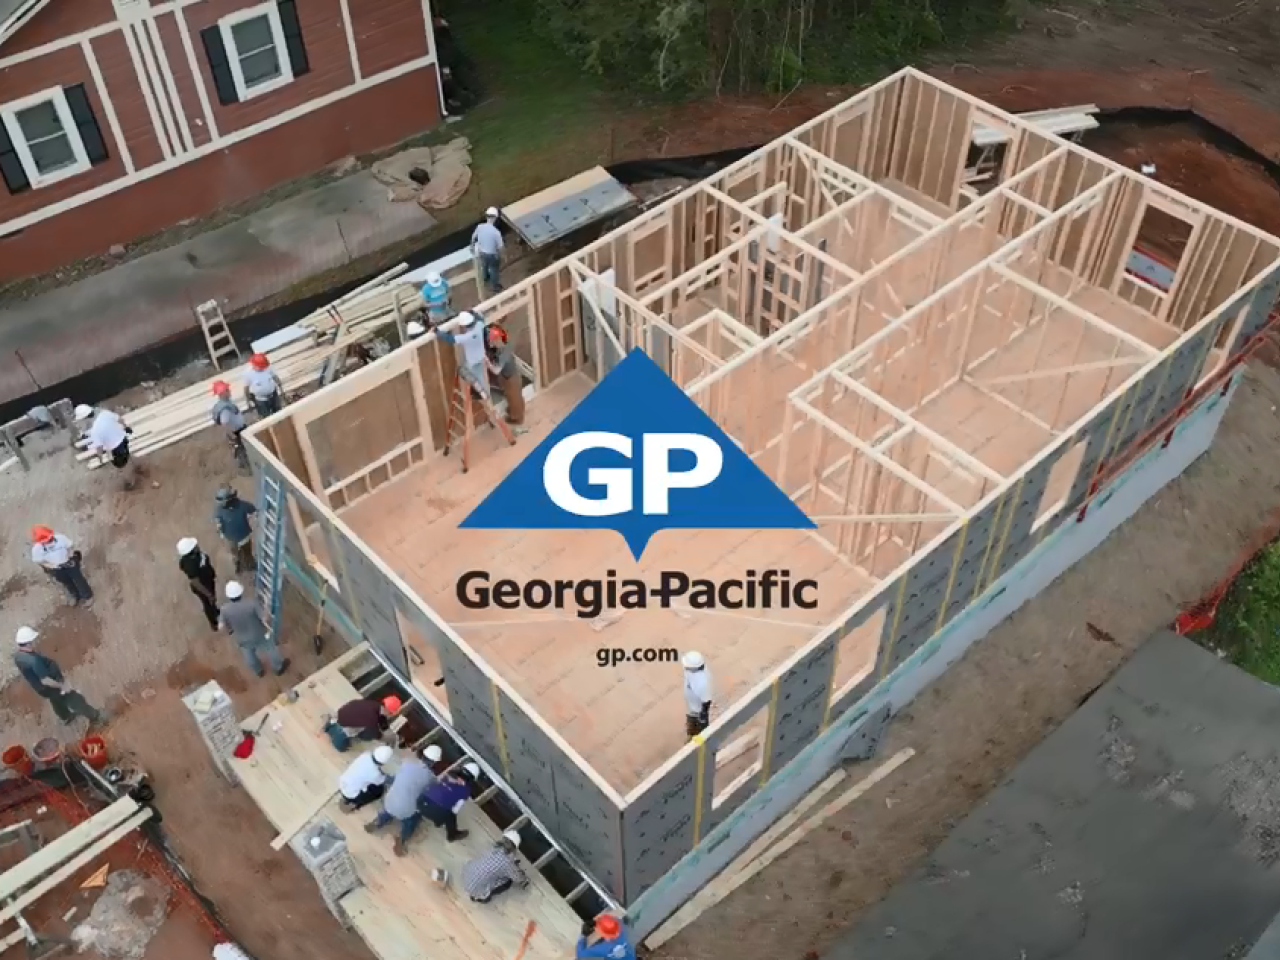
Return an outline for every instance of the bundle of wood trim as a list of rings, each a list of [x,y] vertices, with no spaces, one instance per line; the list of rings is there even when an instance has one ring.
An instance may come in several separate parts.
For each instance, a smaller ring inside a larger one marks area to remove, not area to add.
[[[416,285],[395,279],[409,269],[402,263],[300,321],[296,325],[311,331],[311,336],[284,345],[266,353],[288,396],[294,396],[314,390],[319,384],[326,363],[355,344],[374,335],[388,325],[402,321],[424,306]],[[249,369],[247,363],[216,374],[133,411],[118,411],[133,432],[129,444],[135,457],[151,453],[212,427],[213,383],[223,379],[232,386],[232,398],[243,407],[243,385]],[[94,470],[105,462],[105,458],[83,451],[76,456]]]

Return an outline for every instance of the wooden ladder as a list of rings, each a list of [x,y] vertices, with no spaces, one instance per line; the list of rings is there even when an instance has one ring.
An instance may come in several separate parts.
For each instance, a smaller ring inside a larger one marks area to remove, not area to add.
[[[222,370],[221,359],[228,355],[234,355],[238,362],[243,359],[241,353],[232,336],[227,323],[219,305],[216,300],[210,300],[196,306],[196,313],[204,335],[211,359],[216,369]]]
[[[455,378],[448,414],[445,445],[442,452],[447,457],[455,443],[461,442],[461,468],[463,473],[468,472],[470,459],[469,442],[475,427],[474,421],[473,398],[478,398],[489,423],[497,427],[510,446],[516,443],[514,432],[494,408],[491,397],[482,396],[468,380],[458,373]]]

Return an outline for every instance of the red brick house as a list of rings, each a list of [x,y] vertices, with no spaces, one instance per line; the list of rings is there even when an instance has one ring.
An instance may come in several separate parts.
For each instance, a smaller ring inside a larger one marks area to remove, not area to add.
[[[246,198],[348,156],[387,146],[436,125],[443,113],[429,0],[0,0],[0,280],[39,274]]]

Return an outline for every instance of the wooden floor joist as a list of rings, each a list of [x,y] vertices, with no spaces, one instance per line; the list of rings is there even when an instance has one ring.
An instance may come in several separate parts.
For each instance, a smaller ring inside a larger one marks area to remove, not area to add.
[[[95,815],[44,846],[9,870],[0,875],[0,900],[10,897],[52,870],[102,836],[126,821],[140,809],[139,804],[129,797],[123,797]]]

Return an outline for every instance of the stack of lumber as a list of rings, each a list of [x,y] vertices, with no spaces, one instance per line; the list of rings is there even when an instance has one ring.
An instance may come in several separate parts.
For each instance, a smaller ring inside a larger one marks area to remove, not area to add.
[[[1036,111],[1022,112],[1015,115],[1021,119],[1031,123],[1047,133],[1068,138],[1097,128],[1099,124],[1095,116],[1100,108],[1095,104],[1084,104]],[[1008,138],[1004,132],[980,123],[975,125],[972,140],[976,147],[992,147],[1006,142]]]
[[[341,351],[423,306],[416,285],[396,279],[408,269],[403,263],[300,321],[298,326],[311,330],[311,337],[288,343],[266,354],[290,397],[307,392],[318,385],[325,362]],[[189,437],[213,425],[211,412],[214,401],[211,384],[222,379],[231,385],[233,399],[243,407],[243,389],[248,363],[219,373],[131,412],[118,411],[133,431],[129,445],[134,456],[146,455]],[[101,466],[106,460],[88,452],[81,452],[76,459],[88,461],[91,470]]]

